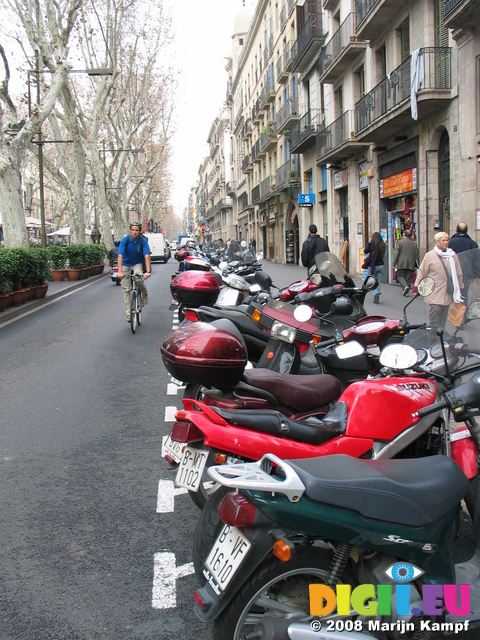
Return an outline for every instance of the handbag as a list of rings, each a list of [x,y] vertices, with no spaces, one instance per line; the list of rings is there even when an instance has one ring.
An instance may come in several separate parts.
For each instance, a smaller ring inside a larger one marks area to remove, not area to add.
[[[371,263],[371,260],[370,255],[367,255],[362,265],[361,264],[361,269],[368,269]]]
[[[452,325],[457,327],[461,326],[464,316],[466,309],[466,305],[462,303],[453,302],[449,308],[447,319]]]

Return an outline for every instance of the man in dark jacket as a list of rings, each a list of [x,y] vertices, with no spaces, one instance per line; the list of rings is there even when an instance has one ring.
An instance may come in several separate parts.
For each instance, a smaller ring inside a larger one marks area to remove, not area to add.
[[[468,304],[468,291],[471,280],[480,276],[480,252],[478,251],[478,245],[468,234],[468,226],[464,221],[457,224],[455,235],[451,237],[448,245],[459,257],[463,275],[464,287],[463,294],[465,303]],[[469,253],[462,257],[463,253],[473,249],[477,249],[474,253]]]
[[[415,264],[419,259],[418,247],[416,241],[412,239],[412,230],[406,229],[403,234],[403,238],[399,240],[396,246],[393,262],[393,266],[397,268],[397,280],[403,288],[403,295],[407,297],[412,281],[412,276],[415,268]]]
[[[303,266],[307,267],[307,277],[309,274],[310,268],[315,265],[315,256],[319,253],[329,251],[328,242],[317,233],[317,227],[314,223],[309,226],[309,234],[302,247],[301,258]]]

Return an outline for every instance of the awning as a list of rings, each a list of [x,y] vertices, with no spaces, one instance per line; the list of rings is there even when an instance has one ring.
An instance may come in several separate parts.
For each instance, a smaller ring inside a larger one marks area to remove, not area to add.
[[[260,222],[258,226],[261,227],[266,227],[266,221],[261,221],[263,222]]]
[[[50,236],[60,235],[65,236],[70,235],[70,226],[63,228],[45,235]]]
[[[28,216],[25,217],[26,226],[29,227],[41,227],[41,220],[34,217]]]

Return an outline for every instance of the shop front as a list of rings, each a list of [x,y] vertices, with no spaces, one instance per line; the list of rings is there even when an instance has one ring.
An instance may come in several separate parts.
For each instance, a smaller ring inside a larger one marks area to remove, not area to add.
[[[418,137],[407,141],[387,151],[379,156],[380,231],[387,245],[385,265],[386,265],[386,280],[391,284],[394,280],[393,258],[397,243],[406,229],[410,229],[412,233],[412,238],[418,243],[419,226],[418,221],[418,164],[419,142]]]
[[[417,168],[412,168],[380,180],[380,196],[386,208],[387,220],[387,237],[386,241],[388,256],[388,282],[392,282],[394,278],[393,258],[396,246],[406,229],[412,230],[412,238],[417,242],[418,219]]]

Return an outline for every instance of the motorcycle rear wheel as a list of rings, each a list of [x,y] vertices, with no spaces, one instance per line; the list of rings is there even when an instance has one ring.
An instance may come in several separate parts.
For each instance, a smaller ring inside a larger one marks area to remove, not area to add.
[[[326,583],[332,553],[323,550],[304,547],[296,550],[295,554],[289,562],[283,562],[274,556],[259,566],[230,602],[218,618],[214,621],[213,636],[215,640],[240,640],[252,632],[256,624],[269,615],[277,618],[283,614],[292,622],[305,621],[309,624],[311,618],[310,613],[309,584]]]

